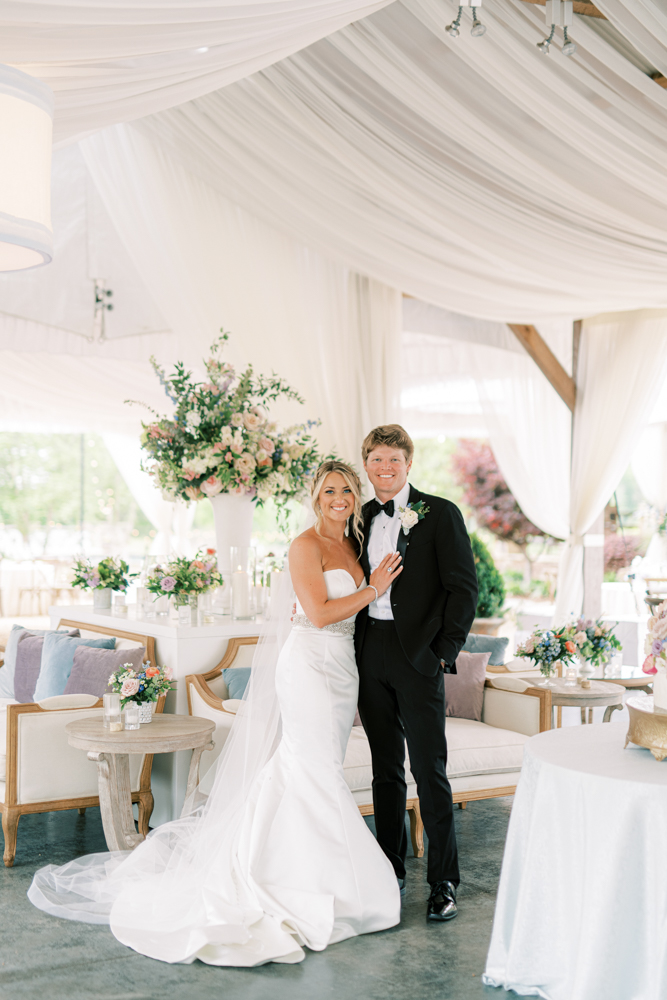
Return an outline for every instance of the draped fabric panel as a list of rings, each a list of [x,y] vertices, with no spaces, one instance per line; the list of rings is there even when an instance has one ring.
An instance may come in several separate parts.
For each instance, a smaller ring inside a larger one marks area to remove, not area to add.
[[[306,245],[384,283],[456,312],[503,321],[537,321],[544,316],[579,317],[603,311],[667,306],[667,189],[664,184],[664,162],[667,151],[667,93],[581,17],[571,31],[580,49],[572,59],[541,56],[535,45],[544,35],[544,11],[541,7],[513,0],[485,8],[486,36],[450,38],[444,30],[450,11],[440,0],[401,0],[245,80],[137,123],[224,195]]]
[[[580,613],[583,601],[583,558],[584,536],[604,507],[628,466],[639,438],[667,376],[667,312],[646,310],[642,312],[600,316],[583,323],[577,378],[578,390],[575,410],[571,481],[570,535],[561,560],[555,621],[565,620],[571,612]]]
[[[388,0],[237,0],[233,3],[216,0],[197,0],[193,3],[141,0],[130,4],[121,0],[69,3],[58,0],[4,0],[0,4],[0,60],[19,67],[49,84],[56,94],[55,143],[83,136],[106,126],[139,118],[210,92],[257,71],[383,6]]]
[[[324,422],[318,436],[325,450],[332,449],[345,459],[358,463],[360,443],[370,427],[396,416],[398,401],[398,340],[400,332],[400,293],[328,259],[280,233],[221,196],[219,192],[189,172],[131,127],[119,126],[83,141],[80,145],[100,195],[142,280],[178,339],[180,357],[196,365],[222,325],[233,333],[227,354],[236,365],[251,361],[258,371],[282,373],[307,400],[304,408],[289,404],[275,410],[278,418],[290,423],[318,417]]]

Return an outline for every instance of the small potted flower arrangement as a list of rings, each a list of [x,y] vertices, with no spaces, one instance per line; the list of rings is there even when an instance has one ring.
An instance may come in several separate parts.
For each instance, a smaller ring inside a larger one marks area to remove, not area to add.
[[[112,591],[126,593],[130,580],[139,574],[129,574],[129,564],[123,560],[108,557],[93,565],[90,560],[80,559],[75,562],[72,585],[83,590],[93,589],[93,606],[96,611],[110,609]]]
[[[153,568],[145,583],[146,588],[157,597],[173,596],[176,607],[188,607],[196,610],[199,595],[223,585],[222,577],[218,569],[214,549],[208,548],[197,553],[194,559],[183,557],[174,557],[164,566],[158,565]]]
[[[608,660],[613,650],[622,650],[622,644],[614,634],[614,629],[617,623],[604,622],[599,619],[595,621],[581,617],[569,626],[572,640],[575,645],[577,655],[580,661],[579,672],[580,676],[588,676],[594,673],[596,668]]]
[[[564,625],[556,629],[536,629],[523,644],[519,645],[516,652],[517,657],[531,659],[536,663],[545,679],[543,686],[550,687],[555,686],[550,679],[551,675],[556,672],[558,663],[565,664],[573,661],[578,649],[572,640],[572,627]]]
[[[139,708],[139,722],[145,724],[151,722],[156,703],[161,696],[173,689],[171,668],[153,666],[149,663],[144,664],[143,670],[138,673],[130,663],[124,665],[110,675],[108,683],[112,691],[120,694],[122,709],[126,708],[130,704],[137,704]]]

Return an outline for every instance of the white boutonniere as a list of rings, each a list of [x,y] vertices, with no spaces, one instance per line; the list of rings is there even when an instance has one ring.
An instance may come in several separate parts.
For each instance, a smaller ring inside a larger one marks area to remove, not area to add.
[[[398,507],[399,517],[404,535],[408,535],[414,526],[428,514],[430,508],[425,505],[423,501],[420,501],[415,504],[408,504],[406,508]]]

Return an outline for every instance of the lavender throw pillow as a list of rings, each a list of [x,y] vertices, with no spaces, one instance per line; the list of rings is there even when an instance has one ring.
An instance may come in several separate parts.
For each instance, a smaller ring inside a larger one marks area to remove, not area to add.
[[[101,697],[108,689],[108,680],[111,674],[128,662],[135,670],[140,671],[146,658],[146,650],[144,646],[139,647],[111,650],[82,646],[78,646],[74,653],[72,669],[63,694],[89,694]]]
[[[491,652],[477,653],[460,652],[456,661],[457,675],[445,675],[445,686],[446,716],[481,721],[486,671]]]
[[[14,698],[20,703],[33,702],[35,689],[41,668],[43,643],[44,645],[45,634],[35,635],[26,631],[19,634],[16,656],[16,664],[14,678]],[[79,630],[75,629],[61,634],[76,637],[80,635]]]

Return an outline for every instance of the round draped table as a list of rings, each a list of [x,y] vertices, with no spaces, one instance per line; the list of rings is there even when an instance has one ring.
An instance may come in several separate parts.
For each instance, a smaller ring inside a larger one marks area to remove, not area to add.
[[[627,727],[623,722],[599,726],[570,727],[539,734],[525,744],[524,763],[511,815],[484,983],[551,1000],[664,1000],[667,996],[667,761],[659,764],[646,749],[624,746]]]
[[[213,748],[212,735],[216,725],[211,721],[195,717],[172,715],[155,715],[151,723],[141,726],[138,730],[114,732],[104,728],[101,714],[97,717],[88,717],[65,726],[69,744],[86,751],[89,759],[97,763],[100,807],[105,838],[110,851],[124,851],[132,849],[145,839],[143,835],[136,832],[132,808],[129,765],[129,754],[145,754],[166,753],[189,749],[193,750],[188,777],[185,801],[197,785],[200,758],[203,751]]]

